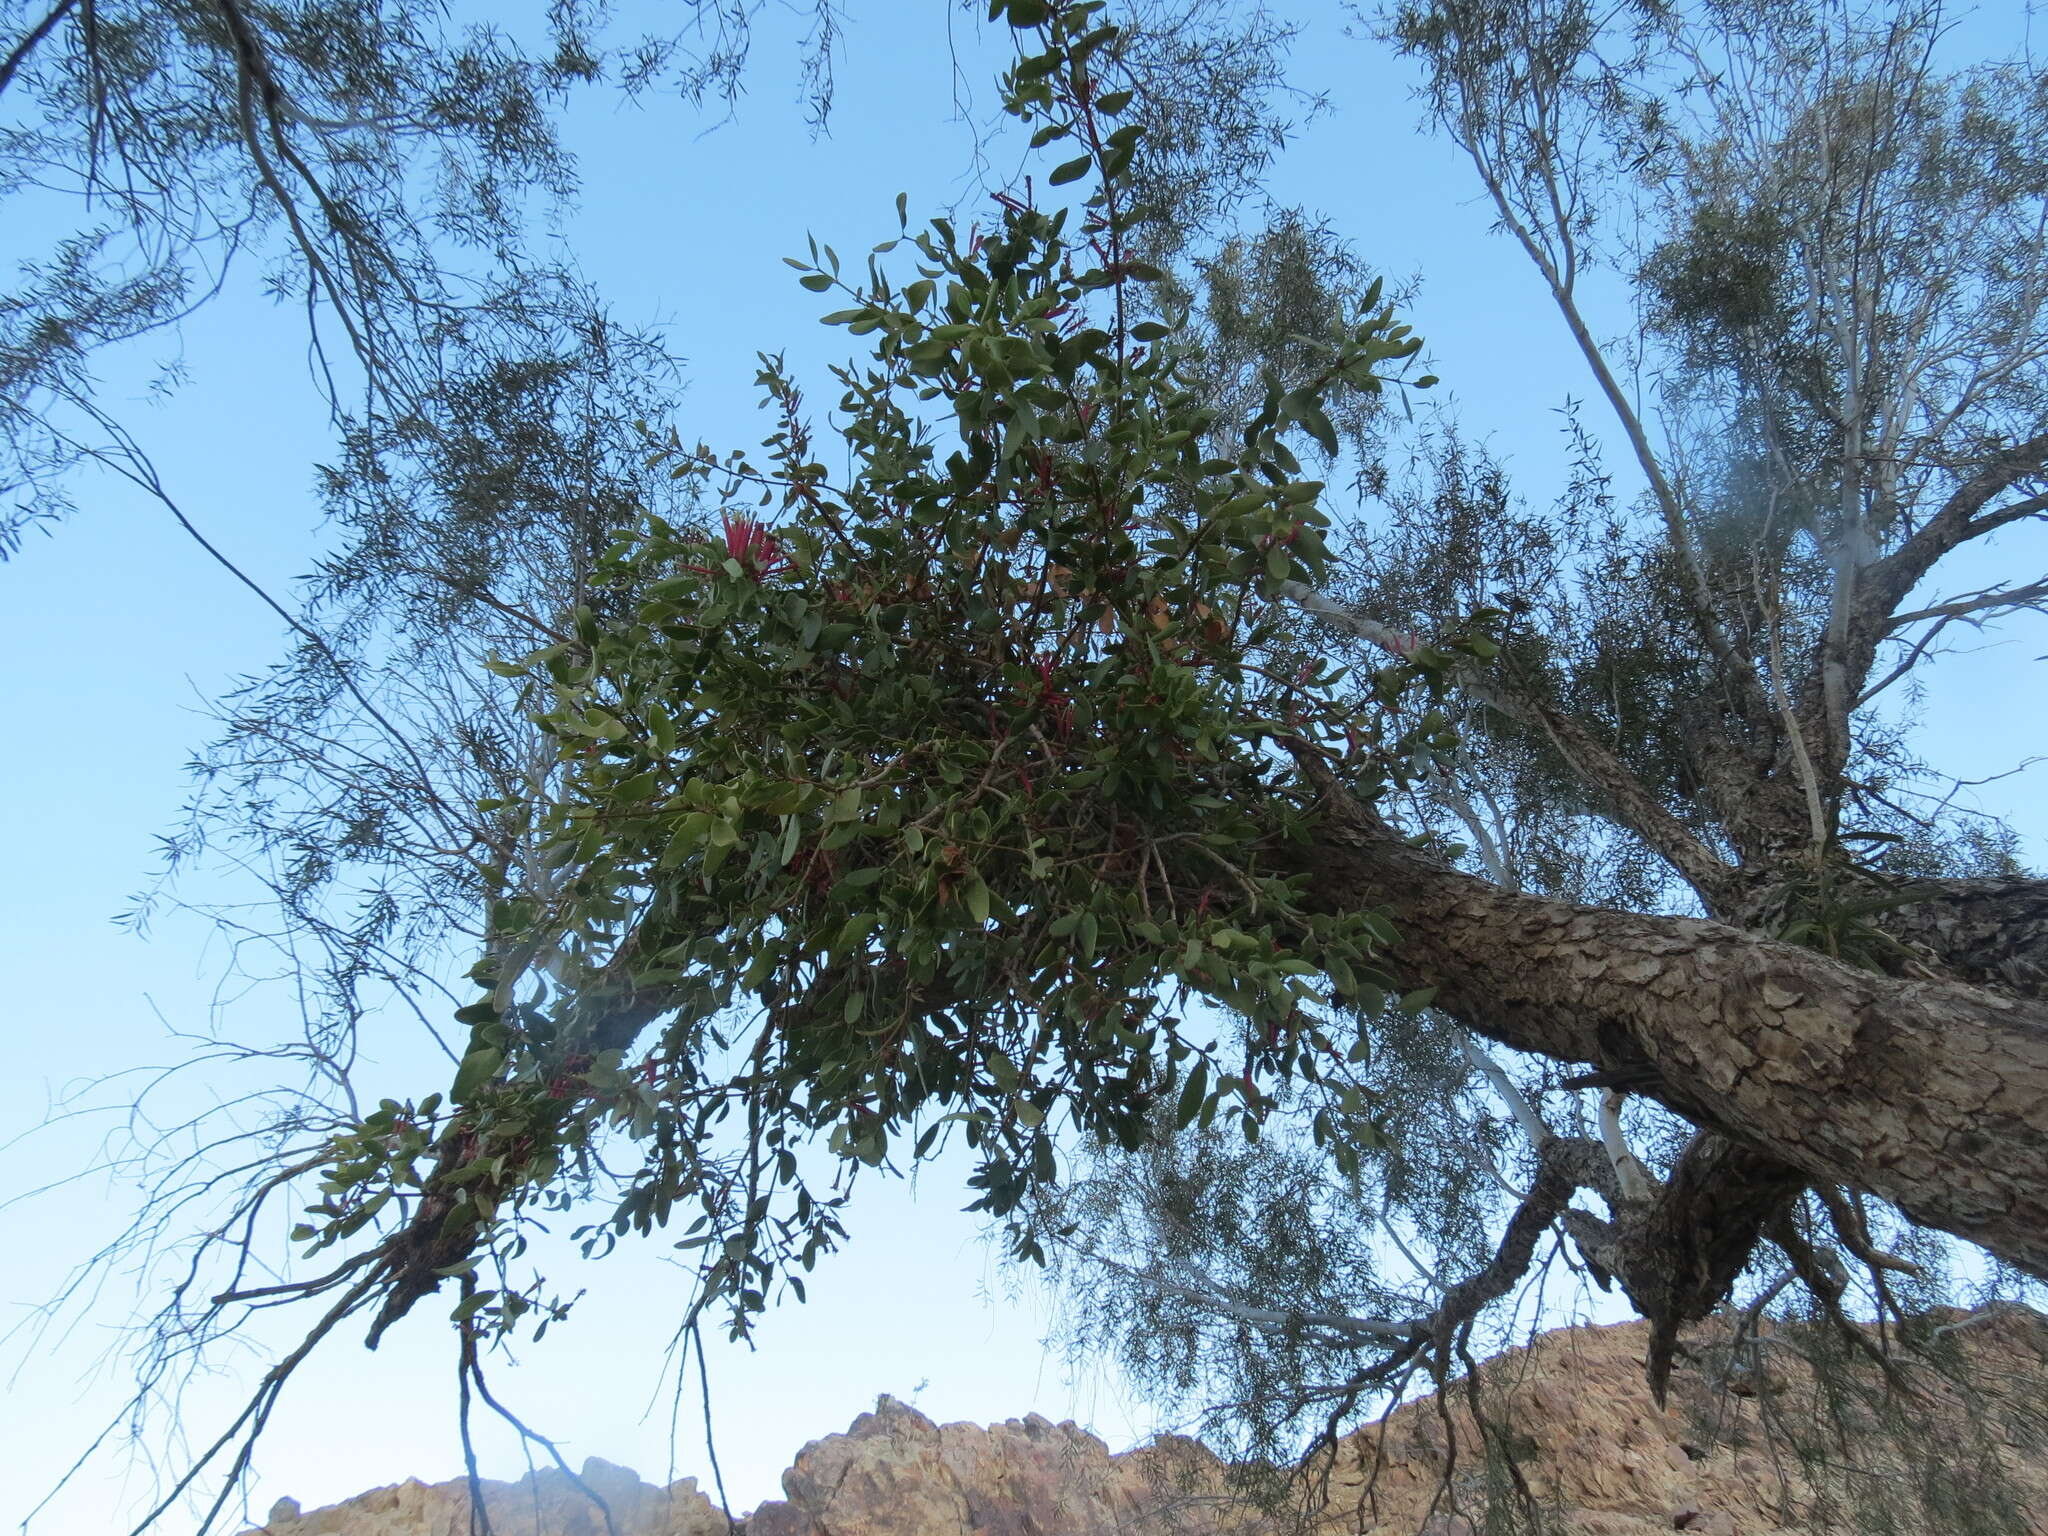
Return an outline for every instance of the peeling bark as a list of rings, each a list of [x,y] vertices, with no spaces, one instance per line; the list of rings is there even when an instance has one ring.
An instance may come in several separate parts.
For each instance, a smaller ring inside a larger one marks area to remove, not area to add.
[[[1510,891],[1453,870],[1393,837],[1364,807],[1326,787],[1323,836],[1292,856],[1309,879],[1308,899],[1325,912],[1383,908],[1402,937],[1390,961],[1405,983],[1436,987],[1436,1002],[1473,1031],[1517,1050],[1642,1076],[1644,1093],[1696,1123],[1818,1180],[1854,1186],[1889,1200],[1914,1219],[1977,1243],[2030,1273],[2048,1279],[2048,1006],[1974,986],[1887,978],[1714,922],[1598,909]]]

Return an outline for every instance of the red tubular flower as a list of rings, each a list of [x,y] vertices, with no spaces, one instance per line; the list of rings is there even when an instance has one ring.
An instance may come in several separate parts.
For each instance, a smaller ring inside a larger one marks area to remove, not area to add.
[[[1053,675],[1057,666],[1057,657],[1048,653],[1041,653],[1034,661],[1040,681],[1036,704],[1047,716],[1057,739],[1064,741],[1071,737],[1074,714],[1071,698],[1053,684]]]
[[[758,583],[789,567],[792,562],[782,550],[779,542],[763,524],[748,516],[725,513],[722,518],[726,554],[740,564],[747,575]]]

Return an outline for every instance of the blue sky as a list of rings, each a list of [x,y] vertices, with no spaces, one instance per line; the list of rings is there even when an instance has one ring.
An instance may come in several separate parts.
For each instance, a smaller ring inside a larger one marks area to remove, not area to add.
[[[172,1062],[217,1015],[239,1033],[262,1033],[288,1000],[263,992],[219,998],[222,950],[197,924],[168,917],[144,941],[110,923],[153,868],[153,837],[175,820],[186,759],[208,737],[203,701],[278,653],[278,624],[153,507],[116,484],[90,481],[77,518],[0,569],[0,690],[14,748],[0,762],[13,876],[0,891],[0,931],[14,958],[0,1041],[0,1139],[25,1130],[77,1079]],[[831,137],[812,141],[795,101],[794,36],[764,12],[750,94],[723,127],[672,103],[625,108],[591,95],[571,115],[585,191],[564,238],[625,320],[662,322],[690,368],[681,431],[717,444],[756,442],[754,353],[782,349],[815,378],[845,345],[780,261],[813,234],[853,251],[895,233],[894,195],[908,191],[913,221],[971,194],[969,132],[956,119],[945,0],[850,7]],[[885,1390],[944,1418],[1077,1417],[1120,1445],[1152,1426],[1106,1367],[1046,1355],[1047,1305],[1031,1280],[1001,1269],[941,1167],[919,1189],[871,1187],[855,1218],[852,1246],[819,1277],[810,1306],[771,1315],[756,1351],[713,1351],[720,1457],[738,1509],[775,1495],[774,1477],[805,1440],[838,1429]],[[1450,147],[1418,136],[1407,76],[1369,44],[1346,39],[1339,8],[1307,5],[1295,79],[1333,99],[1278,166],[1274,195],[1330,215],[1390,277],[1424,279],[1411,316],[1469,427],[1488,436],[1534,493],[1558,480],[1555,408],[1591,387],[1530,270],[1499,236]],[[232,293],[190,325],[180,346],[193,383],[170,405],[135,404],[128,416],[197,523],[271,589],[284,592],[322,547],[309,470],[328,445],[296,318],[245,292]],[[310,1506],[409,1475],[440,1479],[458,1473],[447,1333],[429,1305],[372,1356],[341,1342],[291,1394],[262,1455],[254,1509],[287,1492]],[[663,1476],[672,1450],[658,1357],[685,1291],[683,1274],[646,1250],[597,1265],[577,1318],[498,1382],[509,1402],[568,1446]],[[0,1524],[12,1525],[121,1401],[120,1324],[139,1298],[118,1276],[69,1331],[3,1355],[10,1421]],[[1926,751],[1947,771],[1976,778],[2048,749],[2034,658],[2048,648],[2039,626],[1940,665],[1924,710]],[[123,1185],[89,1177],[0,1212],[0,1290],[18,1317],[127,1220],[134,1198]],[[50,1508],[33,1530],[112,1530],[147,1492],[148,1469],[114,1459]],[[1,1184],[26,1189],[89,1164],[110,1122],[73,1121],[11,1143]],[[2024,777],[1986,787],[1983,802],[2016,818],[2039,865],[2048,828]],[[185,1422],[195,1434],[261,1366],[250,1356],[198,1388]],[[706,1476],[701,1421],[687,1404],[673,1452],[676,1473]],[[981,111],[994,100],[968,21],[951,17]],[[486,1440],[486,1471],[515,1476],[522,1464],[503,1438]],[[1988,569],[2023,558],[2017,537],[1984,557]]]

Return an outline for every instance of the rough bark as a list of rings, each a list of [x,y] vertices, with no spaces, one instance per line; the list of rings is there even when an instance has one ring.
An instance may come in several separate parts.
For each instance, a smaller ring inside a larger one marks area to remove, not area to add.
[[[1651,1389],[1661,1403],[1680,1330],[1707,1317],[1726,1298],[1765,1235],[1780,1223],[1809,1180],[1803,1171],[1712,1131],[1695,1136],[1652,1201],[1609,1201],[1613,1218],[1605,1221],[1577,1207],[1563,1212],[1564,1224],[1585,1257],[1619,1282],[1635,1307],[1652,1325],[1646,1364]]]
[[[2048,1006],[1971,986],[1888,979],[1718,923],[1599,909],[1513,892],[1453,870],[1392,836],[1362,806],[1326,787],[1322,836],[1294,855],[1321,910],[1385,909],[1402,937],[1390,961],[1406,983],[1436,987],[1436,1003],[1478,1033],[1515,1049],[1640,1076],[1643,1092],[1691,1120],[1820,1181],[1852,1185],[1891,1201],[1914,1219],[1973,1241],[2033,1274],[2048,1279]]]
[[[2023,877],[1916,881],[1914,901],[1880,915],[1876,921],[1891,935],[1920,949],[1958,981],[1995,988],[2037,1001],[2048,1001],[2048,881]]]

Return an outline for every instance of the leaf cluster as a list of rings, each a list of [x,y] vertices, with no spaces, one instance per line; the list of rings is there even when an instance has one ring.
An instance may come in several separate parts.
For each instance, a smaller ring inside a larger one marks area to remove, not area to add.
[[[771,357],[759,377],[777,426],[756,459],[655,441],[653,459],[724,506],[718,540],[652,516],[622,533],[592,574],[593,598],[561,641],[498,669],[545,687],[561,790],[521,807],[556,873],[551,895],[510,897],[492,911],[470,1044],[442,1126],[442,1170],[374,1173],[453,1197],[441,1231],[483,1235],[619,1136],[634,1147],[611,1234],[696,1213],[684,1240],[741,1327],[790,1264],[807,1267],[835,1240],[842,1188],[814,1191],[804,1149],[820,1142],[835,1175],[935,1153],[956,1132],[977,1155],[975,1207],[1002,1217],[1057,1171],[1056,1132],[1135,1147],[1167,1102],[1174,1126],[1233,1119],[1255,1137],[1277,1079],[1338,1073],[1361,1046],[1332,1043],[1313,1012],[1326,995],[1366,996],[1383,919],[1313,912],[1275,854],[1306,837],[1305,806],[1281,781],[1288,754],[1318,754],[1369,793],[1404,774],[1429,736],[1383,730],[1388,704],[1440,685],[1455,656],[1442,646],[1375,673],[1362,694],[1294,641],[1277,594],[1328,569],[1321,483],[1303,478],[1290,435],[1335,447],[1326,400],[1381,389],[1381,372],[1418,345],[1375,294],[1305,383],[1271,384],[1250,420],[1223,425],[1187,381],[1188,358],[1170,323],[1138,317],[1128,295],[1160,274],[1124,249],[1119,187],[1134,150],[1098,4],[1010,9],[1040,40],[1005,81],[1009,105],[1043,147],[1076,149],[1049,180],[1094,183],[1079,206],[1045,208],[1006,193],[991,227],[962,232],[948,221],[874,251],[856,281],[829,246],[797,265],[804,288],[848,299],[826,319],[870,340],[869,358],[839,370],[836,432],[852,460],[842,485],[816,460],[799,390]],[[1219,1004],[1237,1039],[1188,1023],[1193,998]]]

